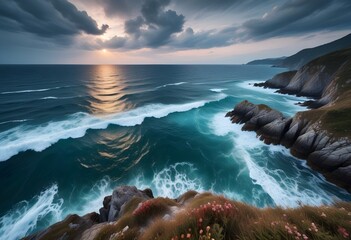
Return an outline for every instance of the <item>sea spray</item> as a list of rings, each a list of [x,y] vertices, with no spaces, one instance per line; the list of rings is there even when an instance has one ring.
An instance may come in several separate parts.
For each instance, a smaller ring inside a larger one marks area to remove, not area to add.
[[[242,161],[247,169],[248,173],[254,184],[259,185],[272,199],[276,205],[284,207],[296,207],[301,203],[313,205],[331,204],[335,199],[318,185],[323,183],[319,175],[312,172],[305,165],[305,169],[293,169],[295,174],[303,171],[308,177],[310,182],[314,182],[313,186],[308,186],[304,183],[300,181],[299,177],[290,176],[280,169],[269,168],[266,161],[270,161],[266,156],[268,150],[271,154],[288,153],[280,146],[267,146],[256,137],[256,133],[243,131],[241,129],[242,125],[231,123],[229,118],[225,118],[223,113],[219,113],[213,117],[210,127],[215,135],[229,137],[233,143],[233,161]]]
[[[54,184],[29,201],[23,201],[14,206],[15,207],[0,218],[0,240],[16,240],[23,237],[32,231],[36,228],[38,223],[44,219],[48,220],[48,223],[51,224],[57,221],[61,220],[62,209],[63,199],[58,198],[58,186]]]
[[[128,184],[133,185],[140,189],[151,188],[155,196],[174,198],[178,197],[182,194],[190,190],[200,191],[198,192],[205,191],[201,181],[198,177],[197,170],[193,164],[185,162],[180,162],[166,167],[159,171],[155,171],[152,179],[145,179],[144,175],[140,174]]]

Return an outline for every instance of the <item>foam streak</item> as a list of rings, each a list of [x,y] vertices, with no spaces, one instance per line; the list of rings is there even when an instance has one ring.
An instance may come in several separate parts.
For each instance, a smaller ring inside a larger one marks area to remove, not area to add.
[[[47,148],[62,139],[75,138],[83,137],[88,129],[106,129],[111,124],[129,127],[139,125],[147,118],[160,118],[165,117],[172,113],[189,111],[189,110],[201,107],[210,101],[199,101],[183,104],[172,104],[168,105],[160,104],[154,104],[148,105],[124,112],[110,115],[100,118],[82,112],[71,115],[67,120],[52,122],[37,126],[22,125],[0,133],[0,161],[6,160],[22,151],[31,150],[39,152]],[[226,95],[220,95],[215,101],[222,99]]]

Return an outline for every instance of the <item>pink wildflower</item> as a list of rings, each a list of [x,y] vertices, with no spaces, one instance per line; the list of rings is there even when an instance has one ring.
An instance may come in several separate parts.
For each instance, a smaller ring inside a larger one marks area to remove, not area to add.
[[[340,228],[339,226],[338,231],[344,238],[348,238],[349,236],[349,234],[345,228],[341,227]]]

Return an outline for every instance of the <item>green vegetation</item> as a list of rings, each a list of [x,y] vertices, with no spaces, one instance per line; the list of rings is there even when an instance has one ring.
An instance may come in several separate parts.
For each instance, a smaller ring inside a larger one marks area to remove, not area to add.
[[[304,206],[294,209],[271,208],[259,209],[242,203],[229,200],[221,196],[213,195],[209,193],[204,193],[190,198],[181,206],[176,200],[164,198],[151,199],[137,205],[133,211],[125,214],[117,221],[102,227],[96,239],[121,239],[125,240],[134,239],[146,240],[151,239],[167,239],[171,240],[190,239],[196,240],[255,239],[324,239],[350,239],[351,227],[351,203],[337,203],[332,206],[324,206],[318,207]]]
[[[326,130],[334,137],[346,137],[351,139],[351,49],[341,50],[314,60],[309,64],[326,65],[332,74],[334,72],[332,84],[335,89],[334,98],[332,102],[320,108],[304,112],[298,113],[303,117],[315,122],[319,122],[322,129]]]

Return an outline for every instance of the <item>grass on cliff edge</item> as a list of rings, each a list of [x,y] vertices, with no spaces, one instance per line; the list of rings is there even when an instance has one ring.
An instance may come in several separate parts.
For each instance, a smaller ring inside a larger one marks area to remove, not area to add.
[[[338,71],[334,74],[334,78],[333,82],[336,88],[336,99],[332,103],[320,108],[299,113],[303,117],[309,119],[314,122],[320,122],[321,128],[327,130],[333,137],[346,137],[351,139],[351,49],[338,51],[320,58],[311,63],[317,64],[321,61],[324,61],[324,64],[333,65],[333,69],[338,67]]]
[[[119,239],[123,240],[136,239],[144,240],[155,239],[170,240],[191,239],[195,240],[256,239],[350,239],[351,227],[351,203],[337,203],[332,206],[324,206],[318,207],[304,206],[294,209],[270,208],[260,209],[241,203],[232,201],[220,196],[216,196],[209,193],[204,193],[188,199],[184,204],[165,198],[157,198],[137,204],[132,201],[130,205],[130,210],[116,222],[102,228],[95,239]]]

